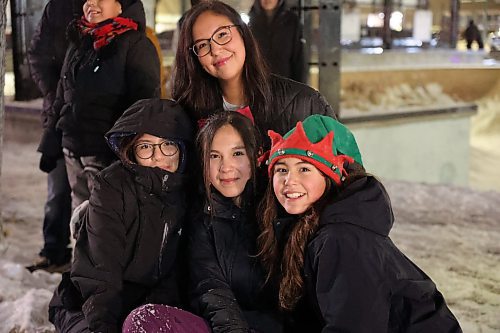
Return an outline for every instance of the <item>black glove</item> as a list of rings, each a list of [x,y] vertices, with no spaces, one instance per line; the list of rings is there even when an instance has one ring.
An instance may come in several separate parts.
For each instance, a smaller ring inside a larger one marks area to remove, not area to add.
[[[249,333],[250,331],[248,324],[232,292],[224,289],[212,289],[200,297],[200,302],[205,308],[204,313],[204,317],[209,320],[210,323],[214,332],[224,332]]]
[[[42,154],[40,160],[39,165],[39,169],[44,172],[49,173],[56,168],[57,164],[58,157],[52,156],[50,156],[46,154]]]

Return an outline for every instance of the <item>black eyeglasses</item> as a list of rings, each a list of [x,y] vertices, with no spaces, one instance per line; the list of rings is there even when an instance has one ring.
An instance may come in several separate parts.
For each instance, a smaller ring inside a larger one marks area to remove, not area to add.
[[[158,144],[146,143],[147,142],[141,143],[134,146],[134,149],[137,157],[141,159],[148,159],[152,157],[155,153],[156,146],[159,146],[160,151],[163,155],[168,156],[173,156],[178,152],[178,148],[177,144],[171,141],[164,141]]]
[[[209,39],[204,39],[196,41],[192,47],[190,48],[197,57],[202,57],[210,53],[211,49],[211,41],[213,41],[217,44],[222,46],[228,43],[232,40],[231,28],[239,25],[228,25],[226,26],[222,26],[217,29],[212,35]]]

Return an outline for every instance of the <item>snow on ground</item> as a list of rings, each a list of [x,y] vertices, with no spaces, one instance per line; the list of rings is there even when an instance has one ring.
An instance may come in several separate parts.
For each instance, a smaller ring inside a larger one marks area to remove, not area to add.
[[[52,274],[42,271],[38,271],[31,274],[25,269],[23,265],[0,259],[0,332],[53,332],[54,328],[47,320],[47,311],[49,302],[52,296],[52,292],[59,282],[60,278],[60,274]]]
[[[357,82],[350,85],[342,89],[341,94],[341,104],[342,110],[353,109],[360,111],[371,112],[375,110],[396,110],[403,107],[407,108],[414,106],[424,107],[427,106],[435,108],[453,105],[457,103],[452,97],[444,93],[442,87],[436,83],[427,83],[415,86],[405,83],[392,86],[379,85],[379,86],[368,85]]]
[[[390,194],[395,211],[396,221],[391,236],[398,247],[402,250],[435,281],[466,333],[487,333],[500,332],[500,192],[471,190],[467,188],[388,181],[384,181]],[[53,328],[47,320],[47,306],[53,291],[60,278],[60,274],[50,274],[43,272],[28,273],[23,267],[31,262],[42,245],[41,229],[44,203],[46,192],[45,175],[37,169],[39,156],[35,151],[39,135],[38,120],[31,121],[25,120],[18,122],[11,119],[6,122],[6,134],[4,143],[0,198],[6,238],[0,249],[0,333],[30,332],[54,332]]]
[[[478,109],[478,114],[471,119],[471,164],[469,178],[469,183],[474,185],[475,189],[486,190],[490,190],[495,189],[500,192],[500,95],[500,91],[498,94],[485,97],[477,101]]]

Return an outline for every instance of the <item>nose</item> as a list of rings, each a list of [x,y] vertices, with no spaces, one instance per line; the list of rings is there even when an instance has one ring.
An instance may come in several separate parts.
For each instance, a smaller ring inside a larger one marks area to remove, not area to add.
[[[228,159],[223,159],[225,160],[221,160],[220,168],[220,172],[228,172],[232,170],[233,169],[233,165],[231,161]]]
[[[295,183],[296,181],[296,176],[294,172],[290,171],[289,171],[286,176],[284,180],[285,185],[290,185]]]
[[[210,51],[212,55],[217,55],[223,46],[220,45],[213,41],[215,40],[211,39],[210,42]]]
[[[153,153],[152,158],[157,161],[161,160],[163,157],[164,156],[159,147],[160,146],[153,146]]]

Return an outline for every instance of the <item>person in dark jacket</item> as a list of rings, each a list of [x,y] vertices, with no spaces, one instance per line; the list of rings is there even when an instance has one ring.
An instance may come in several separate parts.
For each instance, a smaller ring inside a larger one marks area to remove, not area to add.
[[[198,134],[197,143],[202,162],[204,183],[206,196],[198,209],[193,209],[194,215],[190,218],[189,239],[189,266],[191,303],[196,313],[205,318],[211,325],[213,332],[245,332],[278,333],[282,331],[281,323],[271,292],[264,284],[265,274],[257,258],[256,239],[259,231],[256,219],[256,203],[259,191],[257,179],[257,157],[260,146],[260,138],[250,119],[237,112],[220,111],[212,116]]]
[[[57,85],[68,44],[65,32],[67,26],[71,20],[81,14],[83,0],[50,0],[45,6],[42,17],[31,42],[28,54],[31,75],[43,95],[43,106],[41,114],[43,127],[45,128],[48,120],[47,113],[54,103]],[[66,270],[71,258],[69,221],[71,216],[71,189],[69,184],[61,145],[55,147],[58,151],[57,156],[46,161],[44,154],[40,161],[40,170],[47,172],[47,198],[44,209],[43,232],[44,244],[36,261],[26,268],[30,271],[41,269],[51,272]]]
[[[307,118],[284,136],[271,131],[272,146],[268,163],[268,172],[271,179],[262,207],[262,232],[259,238],[260,257],[268,273],[268,277],[278,285],[280,307],[289,317],[288,332],[462,332],[459,324],[431,279],[396,247],[388,236],[393,223],[393,214],[387,192],[378,180],[366,174],[354,136],[346,127],[330,117],[315,115]]]
[[[189,10],[182,25],[175,61],[174,83],[172,97],[188,110],[195,121],[208,118],[214,112],[221,109],[232,111],[248,106],[255,118],[256,126],[263,135],[270,129],[283,134],[297,122],[312,114],[321,114],[335,117],[333,110],[321,94],[310,87],[292,80],[270,74],[260,54],[258,46],[249,28],[242,20],[240,15],[230,6],[219,1],[200,2]],[[269,142],[265,141],[263,146],[269,149]]]
[[[141,0],[87,0],[83,6],[83,17],[72,22],[69,27],[70,45],[67,51],[58,86],[56,99],[49,115],[48,127],[44,132],[39,149],[48,159],[56,157],[59,151],[54,149],[58,142],[63,147],[70,186],[72,190],[72,206],[76,207],[89,197],[92,187],[95,174],[111,163],[115,158],[104,139],[104,135],[121,115],[125,109],[140,99],[158,97],[160,92],[160,70],[158,57],[155,48],[145,35],[145,15]]]
[[[307,83],[307,68],[304,53],[304,45],[302,33],[302,28],[298,16],[287,8],[284,0],[255,0],[253,5],[250,10],[249,15],[250,19],[249,24],[252,32],[259,45],[260,49],[270,68],[273,73],[301,82]]]
[[[106,135],[109,145],[120,159],[101,171],[95,178],[95,187],[90,198],[88,207],[82,215],[83,224],[76,243],[74,258],[70,272],[63,274],[63,278],[52,299],[49,308],[50,319],[59,332],[119,332],[126,316],[136,307],[148,303],[158,303],[173,306],[179,306],[177,263],[179,240],[185,219],[189,163],[193,132],[191,122],[182,108],[169,100],[148,99],[138,101],[127,110]]]
[[[467,45],[466,45],[468,50],[472,49],[472,44],[476,41],[478,45],[478,49],[483,50],[484,46],[482,38],[481,33],[476,25],[473,20],[469,20],[469,23],[467,27],[463,33],[463,35],[466,41]]]

